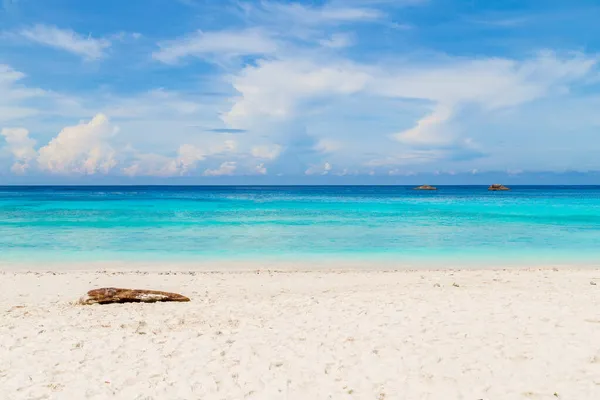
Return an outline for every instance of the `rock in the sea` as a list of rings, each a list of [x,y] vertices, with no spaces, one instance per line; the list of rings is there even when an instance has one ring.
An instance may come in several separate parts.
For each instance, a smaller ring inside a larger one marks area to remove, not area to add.
[[[191,299],[180,294],[149,290],[127,289],[117,288],[103,288],[88,291],[87,295],[80,299],[80,303],[85,305],[98,304],[122,303],[139,302],[149,303],[160,302],[187,302]]]
[[[422,186],[415,187],[414,190],[437,190],[437,188],[433,186],[427,185],[420,185]]]
[[[493,185],[489,186],[488,190],[493,191],[505,191],[510,190],[509,188],[503,185],[499,184],[491,184]]]

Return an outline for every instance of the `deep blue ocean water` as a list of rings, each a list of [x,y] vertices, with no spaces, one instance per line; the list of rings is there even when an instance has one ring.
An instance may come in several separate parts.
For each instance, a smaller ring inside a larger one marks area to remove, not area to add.
[[[0,187],[0,262],[136,260],[156,260],[267,259],[361,258],[395,260],[524,260],[600,261],[600,186],[520,186],[508,192],[488,192],[484,186],[441,186],[437,192],[417,191],[405,186],[340,186],[252,187],[248,186],[186,187]]]

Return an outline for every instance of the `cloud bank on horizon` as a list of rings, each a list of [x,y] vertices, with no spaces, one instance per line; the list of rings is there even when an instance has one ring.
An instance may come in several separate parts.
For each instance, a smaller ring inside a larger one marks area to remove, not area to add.
[[[562,2],[527,0],[508,8],[503,1],[476,5],[447,0],[410,0],[238,1],[168,0],[109,2],[5,0],[0,17],[0,177],[85,177],[91,181],[108,176],[126,179],[188,177],[217,179],[228,177],[288,177],[291,183],[295,177],[399,177],[425,173],[448,174],[500,171],[513,175],[526,171],[600,171],[600,29],[593,16],[600,15],[600,5],[589,2]]]

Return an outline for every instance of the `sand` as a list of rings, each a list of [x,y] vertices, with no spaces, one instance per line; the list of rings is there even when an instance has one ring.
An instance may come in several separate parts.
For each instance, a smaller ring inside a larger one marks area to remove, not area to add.
[[[52,272],[0,272],[0,399],[376,399],[459,399],[472,400],[541,399],[600,400],[600,269],[520,269],[514,270],[415,271],[247,272]],[[135,304],[81,306],[73,303],[89,289],[106,286],[153,289],[178,292],[192,298],[191,303]]]

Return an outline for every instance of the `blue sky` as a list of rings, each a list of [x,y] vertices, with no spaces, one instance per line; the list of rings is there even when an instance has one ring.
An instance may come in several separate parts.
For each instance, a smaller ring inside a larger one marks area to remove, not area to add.
[[[490,179],[521,183],[599,183],[600,157],[600,5],[597,1],[529,0],[516,1],[437,0],[221,1],[205,0],[1,0],[0,17],[0,183],[410,183],[414,182],[483,183]]]

